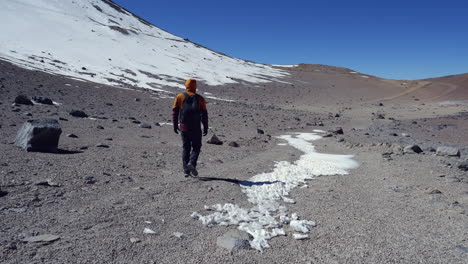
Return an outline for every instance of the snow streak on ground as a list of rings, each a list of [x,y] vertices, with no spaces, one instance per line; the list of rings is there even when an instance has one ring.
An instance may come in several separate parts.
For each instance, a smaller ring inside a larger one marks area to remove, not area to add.
[[[34,69],[115,86],[136,86],[161,91],[164,86],[182,87],[185,80],[192,77],[199,79],[205,85],[219,85],[241,81],[256,83],[276,81],[289,74],[285,71],[266,65],[249,62],[224,55],[191,42],[187,39],[173,35],[150,24],[110,1],[105,0],[1,0],[0,6],[0,58],[29,69]]]
[[[306,180],[310,180],[317,176],[334,175],[346,175],[348,170],[358,166],[351,155],[340,155],[317,153],[310,141],[317,140],[322,137],[314,133],[297,133],[278,137],[285,140],[289,145],[298,149],[304,153],[299,159],[293,163],[285,161],[278,162],[272,172],[260,174],[252,177],[249,181],[241,182],[240,186],[248,199],[254,206],[248,209],[242,208],[235,204],[219,204],[204,207],[209,211],[215,211],[211,214],[205,215],[195,212],[191,216],[199,220],[205,225],[209,227],[217,225],[237,225],[239,230],[245,231],[252,235],[253,239],[250,243],[252,247],[260,251],[269,247],[267,240],[280,235],[286,235],[286,228],[292,231],[294,239],[304,239],[315,225],[314,221],[301,220],[296,213],[289,214],[286,204],[296,202],[287,196],[295,188],[301,185],[305,185]]]

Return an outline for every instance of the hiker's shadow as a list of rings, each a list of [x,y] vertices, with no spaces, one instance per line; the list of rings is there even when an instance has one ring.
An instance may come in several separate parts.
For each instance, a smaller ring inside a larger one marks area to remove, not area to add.
[[[278,181],[270,181],[258,182],[246,181],[242,181],[234,179],[221,178],[207,177],[200,177],[199,180],[206,181],[223,181],[236,184],[243,186],[250,187],[254,186],[258,186],[274,184],[278,183],[285,184],[284,182]]]

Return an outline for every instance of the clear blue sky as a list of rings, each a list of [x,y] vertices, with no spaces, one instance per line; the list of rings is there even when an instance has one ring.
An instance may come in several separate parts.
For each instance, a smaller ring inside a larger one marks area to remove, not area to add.
[[[262,63],[279,64],[315,63],[347,67],[365,73],[393,79],[417,79],[463,73],[468,72],[468,1],[455,0],[423,1],[400,0],[386,1],[374,0],[370,1],[314,0],[267,1],[259,0],[201,1],[186,0],[174,1],[134,0],[115,0],[113,1],[159,27],[169,32],[231,56]]]

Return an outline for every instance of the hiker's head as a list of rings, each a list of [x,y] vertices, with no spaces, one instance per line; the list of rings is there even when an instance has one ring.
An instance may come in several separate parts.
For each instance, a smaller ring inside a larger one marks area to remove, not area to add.
[[[187,90],[188,91],[194,93],[196,92],[197,87],[197,83],[196,79],[191,78],[189,79],[185,82],[185,86]]]

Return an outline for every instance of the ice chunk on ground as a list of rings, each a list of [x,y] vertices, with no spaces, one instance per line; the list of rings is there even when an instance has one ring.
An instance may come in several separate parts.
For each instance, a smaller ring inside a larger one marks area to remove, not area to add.
[[[300,234],[294,233],[293,236],[293,238],[297,240],[301,240],[309,238],[309,236],[305,234]]]
[[[191,217],[199,220],[205,225],[209,227],[217,225],[227,226],[234,225],[239,229],[252,235],[253,239],[250,243],[251,247],[260,251],[269,247],[268,240],[276,236],[285,235],[284,225],[289,224],[291,229],[297,232],[308,233],[315,226],[315,222],[306,220],[300,220],[296,213],[288,217],[284,203],[293,200],[287,197],[294,188],[305,185],[306,180],[311,180],[318,176],[331,175],[344,175],[348,174],[347,170],[357,167],[358,163],[353,160],[353,155],[341,155],[318,153],[310,142],[322,138],[315,133],[296,133],[278,137],[292,146],[303,152],[299,159],[293,163],[286,161],[277,162],[272,172],[255,175],[249,180],[249,184],[240,184],[242,191],[253,205],[250,209],[242,208],[234,204],[218,204],[204,208],[213,212],[207,215],[202,215],[196,212],[192,213]]]
[[[148,228],[145,228],[143,232],[145,234],[156,234],[156,232]]]

